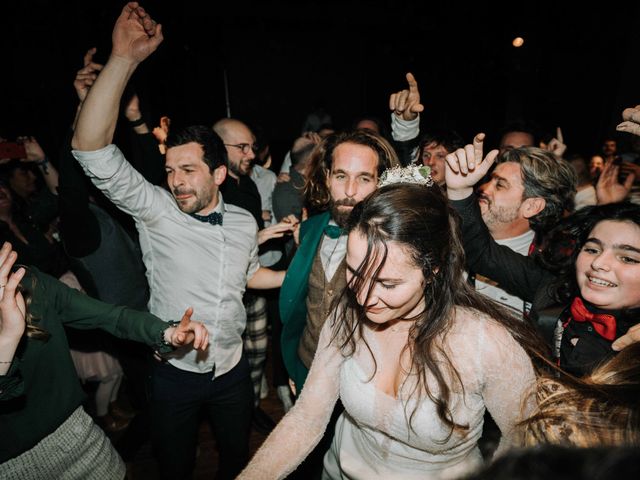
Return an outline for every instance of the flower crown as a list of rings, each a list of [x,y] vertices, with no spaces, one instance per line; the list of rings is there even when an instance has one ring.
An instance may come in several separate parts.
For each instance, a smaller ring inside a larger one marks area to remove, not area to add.
[[[431,167],[412,164],[404,168],[399,166],[388,169],[383,172],[378,183],[378,187],[398,183],[408,183],[419,184],[429,186],[433,186],[433,180],[431,176]]]

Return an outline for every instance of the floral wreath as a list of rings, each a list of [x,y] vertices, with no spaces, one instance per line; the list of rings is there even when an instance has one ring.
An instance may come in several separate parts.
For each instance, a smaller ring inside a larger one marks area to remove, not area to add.
[[[431,174],[431,167],[412,164],[406,167],[402,167],[398,166],[385,170],[382,174],[378,183],[378,188],[388,185],[399,183],[406,183],[419,184],[431,187],[434,183]]]

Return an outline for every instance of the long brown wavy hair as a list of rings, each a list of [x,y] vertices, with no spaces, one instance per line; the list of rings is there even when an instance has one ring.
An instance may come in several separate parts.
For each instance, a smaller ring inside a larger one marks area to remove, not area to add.
[[[543,376],[539,378],[537,391],[538,401],[537,409],[531,417],[521,423],[524,443],[529,446],[543,443],[584,447],[609,446],[640,446],[640,343],[634,343],[624,349],[614,357],[600,365],[592,373],[581,379],[565,374],[558,377]]]
[[[400,164],[394,149],[384,138],[369,131],[358,130],[351,132],[331,135],[325,139],[314,149],[310,163],[310,172],[305,184],[303,191],[306,203],[316,212],[327,210],[330,206],[331,198],[328,186],[327,179],[332,167],[334,150],[341,144],[350,143],[370,147],[378,156],[377,174],[379,178],[384,170]]]
[[[548,353],[544,344],[531,325],[513,317],[510,313],[473,289],[463,277],[465,261],[456,214],[449,205],[446,197],[438,186],[429,187],[416,184],[395,184],[381,187],[353,209],[346,226],[348,232],[358,231],[368,239],[366,255],[339,299],[347,308],[333,310],[343,312],[333,317],[333,340],[339,343],[343,356],[351,356],[361,340],[371,350],[363,335],[363,330],[368,322],[364,308],[359,304],[357,297],[369,279],[377,277],[386,260],[388,242],[397,242],[409,253],[414,264],[422,270],[425,283],[424,289],[425,309],[415,317],[415,321],[409,332],[408,348],[412,367],[406,377],[413,376],[418,380],[409,397],[425,395],[436,404],[438,416],[452,430],[466,430],[469,426],[456,423],[450,410],[451,393],[455,385],[465,391],[458,373],[443,348],[440,339],[445,337],[451,328],[456,307],[469,308],[485,314],[505,327],[533,359],[540,359],[539,366]],[[437,391],[432,391],[427,382],[428,375],[437,381]],[[367,299],[371,294],[373,281],[368,283]],[[407,419],[410,426],[415,409]]]

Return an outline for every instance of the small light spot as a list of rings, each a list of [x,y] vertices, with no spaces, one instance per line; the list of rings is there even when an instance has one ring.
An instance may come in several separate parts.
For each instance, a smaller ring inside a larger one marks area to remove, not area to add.
[[[513,39],[512,44],[514,47],[518,48],[524,45],[524,39],[521,37],[517,37]]]

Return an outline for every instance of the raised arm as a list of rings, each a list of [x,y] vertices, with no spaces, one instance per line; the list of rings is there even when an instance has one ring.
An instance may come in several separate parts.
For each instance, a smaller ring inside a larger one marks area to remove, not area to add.
[[[477,134],[472,144],[447,155],[446,177],[447,193],[453,207],[458,213],[461,219],[462,240],[466,256],[468,268],[475,273],[484,275],[497,282],[501,287],[527,301],[532,301],[538,287],[547,273],[532,258],[521,255],[508,247],[497,244],[490,234],[482,218],[473,190],[474,185],[483,177],[497,156],[498,150],[491,151],[483,159],[483,146],[484,134]]]
[[[412,162],[415,156],[414,152],[418,145],[419,125],[419,114],[424,111],[424,107],[421,103],[420,94],[417,81],[412,73],[406,73],[407,88],[395,93],[391,94],[389,100],[389,107],[392,113],[391,118],[392,137],[394,141],[393,145],[399,157],[401,164],[406,166]]]
[[[19,139],[24,145],[26,154],[26,158],[20,160],[25,163],[31,163],[37,165],[41,173],[47,187],[51,194],[56,195],[59,182],[59,177],[58,172],[54,166],[50,163],[49,159],[37,141],[34,137],[20,137]]]
[[[161,26],[156,24],[137,2],[130,2],[123,9],[115,25],[112,35],[112,51],[108,61],[88,93],[81,110],[72,143],[73,147],[78,150],[88,151],[97,150],[111,143],[118,115],[119,102],[126,85],[137,66],[155,50],[163,40]]]

